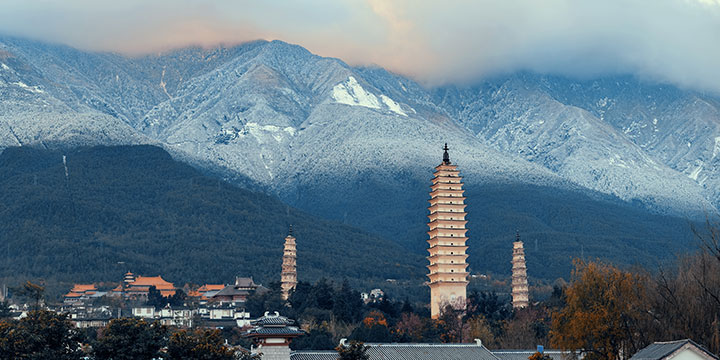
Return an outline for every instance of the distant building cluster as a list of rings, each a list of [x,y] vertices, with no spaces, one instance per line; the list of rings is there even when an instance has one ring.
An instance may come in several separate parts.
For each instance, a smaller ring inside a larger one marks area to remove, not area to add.
[[[251,277],[236,277],[234,284],[205,284],[195,288],[188,284],[178,289],[174,284],[165,280],[160,276],[139,276],[129,272],[124,275],[122,283],[109,290],[101,291],[97,284],[75,284],[71,290],[63,296],[63,303],[56,311],[68,314],[71,320],[79,327],[103,327],[112,319],[129,316],[157,320],[164,325],[183,327],[189,327],[197,325],[214,328],[243,327],[250,324],[250,315],[243,306],[250,295],[270,291],[261,285],[255,283]],[[168,302],[159,307],[147,304],[151,289],[155,289]],[[186,295],[181,304],[171,304],[169,300],[181,290]]]

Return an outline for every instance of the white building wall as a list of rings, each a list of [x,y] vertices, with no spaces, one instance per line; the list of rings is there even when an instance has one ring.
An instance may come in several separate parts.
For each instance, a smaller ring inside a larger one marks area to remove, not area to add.
[[[290,348],[287,346],[264,346],[257,349],[257,350],[261,355],[261,360],[290,360]]]
[[[689,348],[684,348],[686,349],[682,349],[671,356],[670,359],[675,360],[705,360],[708,358],[702,356],[695,351]]]

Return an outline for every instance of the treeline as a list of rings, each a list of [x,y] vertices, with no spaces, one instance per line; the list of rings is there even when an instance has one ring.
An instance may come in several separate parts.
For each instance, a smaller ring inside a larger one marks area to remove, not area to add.
[[[347,281],[336,284],[324,279],[312,284],[300,281],[286,302],[282,300],[279,284],[271,284],[269,292],[251,296],[246,303],[246,309],[252,314],[276,311],[297,321],[309,334],[293,341],[291,347],[295,349],[307,349],[326,350],[336,348],[341,338],[363,342],[469,342],[480,338],[488,348],[533,348],[538,344],[546,343],[550,325],[550,312],[562,303],[562,290],[557,287],[550,299],[530,309],[515,312],[508,301],[491,292],[481,292],[473,291],[468,295],[466,311],[460,312],[448,307],[439,319],[433,320],[427,307],[423,304],[393,298],[388,295],[364,303],[359,293],[350,287]]]
[[[219,330],[198,329],[196,330],[172,329],[155,322],[151,323],[141,319],[126,318],[113,320],[104,328],[85,332],[75,327],[64,315],[44,310],[37,310],[28,312],[28,316],[20,320],[0,320],[0,359],[41,359],[74,360],[84,359],[107,360],[162,359],[170,360],[191,359],[220,360],[256,360],[260,358],[250,355],[244,348],[227,346]]]

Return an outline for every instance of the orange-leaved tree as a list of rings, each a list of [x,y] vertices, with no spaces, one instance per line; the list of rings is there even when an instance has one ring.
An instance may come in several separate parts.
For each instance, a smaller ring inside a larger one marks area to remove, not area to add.
[[[566,290],[566,306],[553,314],[550,335],[551,345],[557,348],[584,352],[586,360],[606,359],[611,360],[628,358],[648,343],[644,329],[651,320],[646,295],[646,280],[644,276],[620,270],[612,265],[599,262],[584,262],[576,259],[571,283]]]

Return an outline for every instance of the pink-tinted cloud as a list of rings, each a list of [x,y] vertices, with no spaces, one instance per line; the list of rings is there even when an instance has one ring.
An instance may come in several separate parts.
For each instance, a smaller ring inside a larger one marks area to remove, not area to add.
[[[229,45],[257,39],[278,39],[299,44],[321,55],[338,57],[352,64],[376,64],[416,78],[427,83],[466,82],[497,73],[525,70],[580,76],[591,76],[607,73],[629,73],[690,87],[720,92],[720,68],[716,65],[720,55],[720,3],[716,0],[502,0],[346,0],[273,1],[269,0],[135,0],[113,1],[81,0],[4,0],[0,14],[0,32],[58,42],[89,50],[116,51],[132,54],[151,52],[190,45],[214,46],[221,43]]]

